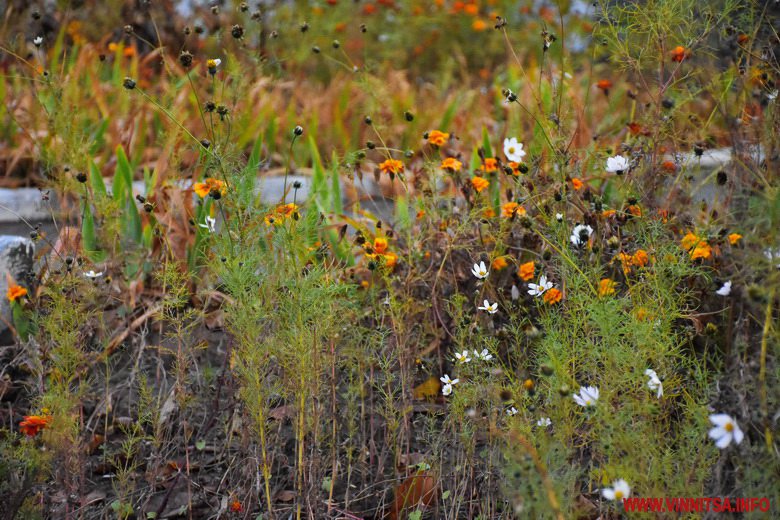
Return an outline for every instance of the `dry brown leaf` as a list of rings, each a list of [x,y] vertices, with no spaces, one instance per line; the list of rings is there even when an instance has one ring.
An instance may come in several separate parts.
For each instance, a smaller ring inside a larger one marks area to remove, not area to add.
[[[419,471],[418,473],[409,477],[400,484],[395,490],[393,503],[387,517],[390,520],[400,520],[407,517],[408,512],[418,507],[423,506],[427,507],[435,503],[437,498],[437,486],[435,478],[429,472]]]
[[[413,389],[413,395],[414,399],[422,400],[423,399],[435,399],[441,389],[441,382],[437,377],[431,376],[425,381]]]

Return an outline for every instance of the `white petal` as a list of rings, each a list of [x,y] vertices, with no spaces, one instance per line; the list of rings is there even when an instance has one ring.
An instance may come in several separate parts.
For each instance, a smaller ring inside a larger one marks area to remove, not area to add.
[[[602,495],[605,499],[610,500],[614,500],[615,498],[615,491],[610,488],[606,488],[602,490]]]
[[[734,426],[733,434],[734,440],[736,444],[740,444],[744,438],[744,434],[740,428],[735,423]]]
[[[719,426],[724,426],[728,423],[733,421],[731,417],[727,414],[714,414],[709,416],[709,419],[712,424]]]
[[[729,446],[733,439],[733,435],[729,432],[727,434],[720,438],[716,441],[716,446],[721,449],[725,449]]]
[[[716,440],[720,439],[727,435],[728,431],[724,428],[720,426],[717,426],[709,430],[708,435],[711,439]]]

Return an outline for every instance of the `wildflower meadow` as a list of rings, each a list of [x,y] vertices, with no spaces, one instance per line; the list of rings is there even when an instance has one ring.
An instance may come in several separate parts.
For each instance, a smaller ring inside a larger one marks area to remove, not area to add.
[[[780,518],[780,3],[774,0],[518,0],[261,0],[10,0],[0,2],[0,498],[0,519],[438,519]]]

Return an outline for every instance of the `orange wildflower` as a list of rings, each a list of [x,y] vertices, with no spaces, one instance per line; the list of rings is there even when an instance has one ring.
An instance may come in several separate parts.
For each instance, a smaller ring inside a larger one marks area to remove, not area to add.
[[[615,294],[616,290],[615,291],[616,283],[613,279],[605,278],[600,280],[598,290],[598,296],[603,297]]]
[[[737,233],[732,233],[728,235],[729,244],[733,245],[737,245],[737,244],[743,237],[743,236]]]
[[[578,191],[579,190],[583,187],[583,183],[580,179],[576,178],[572,178],[571,181],[572,184],[574,189]]]
[[[608,79],[601,79],[603,80],[599,80],[596,84],[597,88],[602,89],[600,90],[604,91],[605,95],[608,95],[609,91],[609,89],[611,89],[613,85],[612,81]]]
[[[649,261],[648,253],[644,250],[638,249],[631,258],[631,263],[636,266],[641,267],[646,266]]]
[[[685,59],[690,56],[690,50],[689,50],[682,46],[676,46],[670,53],[672,61],[681,62]]]
[[[604,218],[608,218],[616,214],[616,210],[612,209],[607,209],[609,210],[605,210],[601,213]]]
[[[471,179],[471,183],[474,189],[479,193],[486,189],[490,184],[488,180],[482,177],[476,176]]]
[[[373,249],[375,253],[382,254],[386,251],[388,246],[388,242],[387,238],[383,237],[375,237],[373,245]]]
[[[662,162],[661,166],[664,171],[668,173],[673,173],[675,172],[677,168],[676,164],[672,161],[671,160],[667,160]]]
[[[520,264],[517,274],[524,281],[528,281],[534,278],[535,268],[535,263],[532,261]]]
[[[478,6],[474,3],[470,3],[465,5],[463,9],[465,13],[472,16],[476,16],[478,14],[479,10]]]
[[[692,260],[701,259],[706,259],[710,257],[712,253],[712,249],[706,240],[691,232],[690,232],[685,235],[681,241],[681,245],[689,254]]]
[[[387,159],[379,165],[380,170],[384,173],[394,175],[400,173],[404,171],[404,167],[403,163],[399,160],[391,159]]]
[[[480,32],[486,30],[488,27],[488,23],[481,19],[475,19],[472,24],[472,29],[475,31]]]
[[[393,252],[388,252],[384,254],[383,253],[382,257],[384,261],[384,265],[389,269],[393,269],[396,266],[398,258],[397,254]]]
[[[428,132],[428,136],[427,141],[431,144],[437,146],[442,146],[446,143],[450,136],[450,134],[437,130],[433,130]]]
[[[125,58],[130,58],[136,55],[136,48],[133,46],[128,46],[130,47],[125,47],[123,50],[123,54]]]
[[[639,217],[643,214],[642,213],[641,208],[637,205],[633,204],[626,207],[626,212],[634,216]]]
[[[196,183],[193,185],[193,189],[199,197],[204,198],[213,192],[218,193],[223,196],[227,193],[227,187],[224,181],[212,178],[207,178],[201,183]]]
[[[700,259],[706,259],[710,257],[712,253],[712,249],[710,245],[705,241],[699,243],[690,253],[692,260]]]
[[[491,208],[486,208],[483,212],[483,217],[486,218],[492,218],[496,216],[495,211]]]
[[[363,14],[368,15],[375,13],[377,9],[375,5],[370,3],[363,5]]]
[[[484,161],[484,171],[487,173],[497,171],[498,167],[497,164],[497,160],[494,158],[486,158]]]
[[[441,168],[444,169],[449,170],[453,172],[459,172],[463,166],[460,160],[450,157],[443,160],[441,164]]]
[[[562,300],[562,292],[555,287],[549,289],[544,293],[543,298],[544,302],[550,305],[556,304]]]
[[[508,263],[505,256],[501,256],[494,259],[491,264],[491,268],[494,270],[499,271],[507,267]]]
[[[511,168],[512,172],[512,175],[516,177],[520,175],[520,171],[519,170],[520,164],[516,162],[509,162],[508,161],[507,166]]]
[[[233,500],[230,505],[230,511],[233,512],[241,512],[243,511],[243,507],[239,500]]]
[[[505,203],[502,207],[502,216],[507,218],[511,218],[516,215],[525,215],[526,213],[525,209],[517,203],[512,201]]]
[[[25,416],[24,419],[19,426],[21,432],[26,435],[32,437],[38,434],[40,430],[46,428],[50,423],[52,418],[48,415],[32,415],[30,416]]]
[[[20,298],[25,297],[28,293],[26,288],[17,285],[13,285],[9,287],[7,293],[7,297],[10,302],[13,302]]]
[[[636,122],[632,122],[628,124],[628,127],[630,134],[635,136],[640,134],[641,132],[642,134],[642,126]]]

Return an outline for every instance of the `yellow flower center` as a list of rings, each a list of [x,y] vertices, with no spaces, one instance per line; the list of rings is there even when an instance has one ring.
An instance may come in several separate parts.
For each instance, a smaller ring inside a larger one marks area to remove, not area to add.
[[[510,147],[509,150],[510,154],[514,154],[515,153],[515,149],[514,147]]]
[[[729,422],[724,425],[724,429],[729,432],[732,432],[734,428],[733,424],[730,422]]]
[[[586,405],[590,405],[591,404],[591,400],[589,399],[588,399],[585,401]]]
[[[623,492],[618,490],[616,490],[615,493],[615,499],[618,500],[622,499],[623,497]]]

